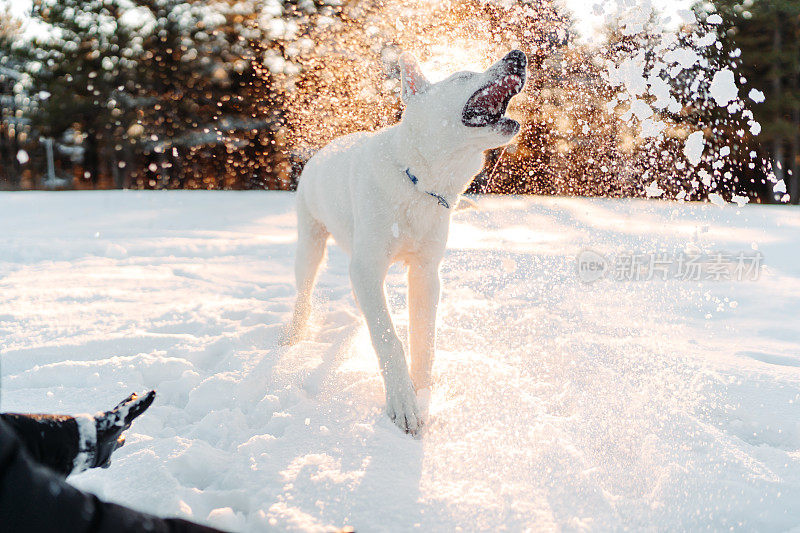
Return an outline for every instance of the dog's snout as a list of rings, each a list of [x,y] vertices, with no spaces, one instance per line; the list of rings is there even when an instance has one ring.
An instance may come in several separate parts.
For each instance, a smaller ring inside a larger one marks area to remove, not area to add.
[[[510,65],[513,68],[517,70],[524,70],[527,65],[527,58],[524,52],[520,50],[513,50],[503,58],[503,61]]]

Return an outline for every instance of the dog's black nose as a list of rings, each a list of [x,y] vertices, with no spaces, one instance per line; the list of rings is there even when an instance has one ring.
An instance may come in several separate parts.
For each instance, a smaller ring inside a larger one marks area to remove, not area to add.
[[[520,50],[513,50],[505,56],[502,60],[514,68],[520,70],[524,70],[527,65],[527,58],[524,52]]]

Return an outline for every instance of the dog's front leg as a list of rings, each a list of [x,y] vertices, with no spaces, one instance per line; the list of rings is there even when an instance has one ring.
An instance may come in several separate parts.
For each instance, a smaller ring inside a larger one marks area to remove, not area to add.
[[[396,333],[388,310],[384,289],[384,280],[389,264],[375,260],[374,256],[364,260],[354,253],[350,268],[350,276],[357,301],[366,319],[374,349],[378,358],[385,386],[387,415],[406,433],[417,434],[421,428],[422,422],[413,385],[410,377],[401,342]]]
[[[438,262],[416,261],[409,264],[408,277],[409,305],[409,336],[411,363],[411,377],[417,391],[430,388],[431,372],[435,349],[435,339],[436,317],[440,291],[440,282],[438,268]]]

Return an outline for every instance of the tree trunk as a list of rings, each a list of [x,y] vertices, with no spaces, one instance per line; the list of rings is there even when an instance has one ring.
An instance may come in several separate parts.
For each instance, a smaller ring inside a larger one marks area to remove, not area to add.
[[[110,170],[113,180],[113,187],[116,189],[123,189],[125,182],[125,173],[127,169],[123,168],[127,165],[120,166],[120,162],[124,160],[124,152],[115,147],[111,149],[113,155],[110,163],[111,167]]]
[[[800,175],[798,166],[798,157],[800,157],[800,44],[795,40],[794,52],[790,72],[791,77],[792,107],[792,132],[789,157],[789,168],[791,171],[788,190],[790,194],[790,201],[795,204],[800,203]],[[792,23],[792,34],[797,36],[797,22]]]
[[[125,162],[125,166],[123,170],[123,179],[121,188],[126,189],[131,188],[132,184],[132,177],[136,169],[135,166],[135,158],[133,152],[132,146],[130,141],[126,139],[123,143],[123,161]]]
[[[99,181],[99,150],[97,134],[93,131],[88,131],[87,133],[85,154],[84,159],[84,169],[88,174],[94,188],[97,188]]]
[[[10,183],[10,179],[11,177],[9,173],[11,165],[11,160],[10,149],[8,141],[8,133],[7,129],[4,125],[0,124],[0,180]]]
[[[780,21],[780,13],[777,13],[773,34],[773,60],[772,71],[773,101],[779,105],[782,101],[781,59],[782,47],[782,37]],[[772,157],[773,161],[773,171],[777,180],[780,181],[784,179],[784,158],[783,139],[780,130],[780,123],[782,119],[780,107],[778,107],[774,118],[776,126],[773,141]]]
[[[21,184],[21,165],[18,158],[20,148],[18,136],[17,127],[15,126],[14,132],[11,136],[11,184],[14,189],[18,189]]]

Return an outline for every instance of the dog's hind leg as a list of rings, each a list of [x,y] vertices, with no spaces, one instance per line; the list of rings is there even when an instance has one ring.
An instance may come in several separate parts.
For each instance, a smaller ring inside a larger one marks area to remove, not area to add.
[[[409,266],[408,274],[409,314],[409,337],[411,365],[411,377],[417,391],[429,388],[435,348],[435,339],[436,317],[440,291],[440,282],[437,262],[412,262]]]
[[[306,329],[311,310],[311,298],[318,271],[324,257],[329,233],[323,225],[313,218],[301,200],[297,207],[298,225],[298,235],[295,271],[297,294],[297,298],[291,323],[286,332],[286,340],[290,345],[302,340]]]

